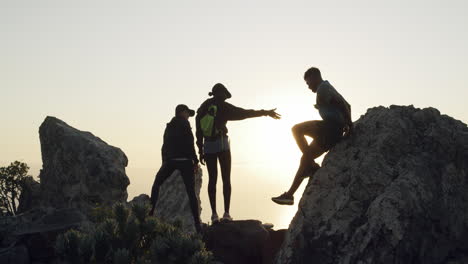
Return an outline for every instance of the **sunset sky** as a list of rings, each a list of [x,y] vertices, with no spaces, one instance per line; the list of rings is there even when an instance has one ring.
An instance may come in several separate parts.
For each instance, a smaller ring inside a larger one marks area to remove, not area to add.
[[[273,223],[278,227],[287,227],[297,208],[280,206],[271,202],[269,197],[281,194],[291,183],[300,155],[289,130],[295,123],[320,118],[313,106],[316,96],[308,90],[302,78],[304,71],[311,66],[319,67],[323,75],[352,105],[353,120],[357,120],[370,107],[395,104],[437,108],[442,112],[466,123],[468,119],[467,101],[468,53],[468,1],[405,1],[401,0],[385,1],[131,1],[100,0],[60,1],[0,1],[0,166],[5,166],[16,159],[30,164],[32,175],[37,176],[42,165],[38,129],[46,115],[54,116],[81,130],[89,131],[110,144],[121,148],[129,158],[127,170],[131,183],[128,189],[130,199],[141,193],[149,193],[155,175],[161,164],[160,152],[165,124],[171,119],[176,105],[182,102],[195,109],[206,99],[211,88],[217,82],[223,82],[234,96],[228,102],[241,107],[256,109],[276,109],[284,117],[279,121],[265,117],[228,123],[232,145],[233,165],[232,177],[233,191],[231,215],[236,219],[251,218]],[[206,189],[208,178],[204,167],[202,198],[202,220],[208,221],[210,213]],[[222,212],[221,183],[218,179],[218,212]],[[296,195],[297,202],[302,192],[301,188]]]

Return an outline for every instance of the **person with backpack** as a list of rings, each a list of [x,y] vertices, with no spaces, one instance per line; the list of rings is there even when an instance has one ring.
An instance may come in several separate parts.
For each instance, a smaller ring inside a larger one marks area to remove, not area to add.
[[[231,159],[230,144],[226,125],[228,121],[241,120],[263,116],[269,116],[275,119],[279,119],[280,115],[276,113],[276,109],[268,110],[247,110],[233,105],[226,102],[226,99],[231,98],[231,94],[223,84],[218,83],[213,86],[212,90],[208,95],[213,97],[203,102],[197,111],[196,122],[196,143],[199,150],[200,160],[201,164],[206,165],[208,170],[209,177],[208,190],[209,198],[212,211],[211,223],[217,223],[219,219],[216,208],[216,186],[218,173],[217,166],[219,160],[221,171],[221,175],[223,183],[224,207],[225,211],[221,221],[232,221],[230,214],[231,182]]]
[[[152,188],[151,199],[152,208],[149,215],[153,215],[158,198],[161,185],[172,175],[175,170],[179,170],[185,186],[196,229],[199,234],[201,231],[201,225],[199,213],[198,200],[195,193],[195,174],[199,167],[199,161],[196,154],[194,146],[194,137],[188,119],[195,115],[195,111],[188,108],[186,105],[181,104],[176,107],[175,116],[167,125],[164,134],[164,139],[162,149],[162,157],[163,163],[155,178]]]
[[[320,167],[314,160],[337,144],[343,136],[348,136],[351,132],[353,127],[353,123],[351,119],[351,107],[349,104],[328,81],[322,79],[321,73],[318,68],[312,67],[305,72],[304,79],[308,87],[312,92],[317,94],[315,107],[318,111],[323,120],[308,121],[295,125],[292,129],[293,135],[299,148],[303,154],[299,166],[292,184],[288,191],[277,197],[272,197],[273,202],[283,205],[294,205],[294,194],[304,179],[313,175]],[[307,142],[305,136],[313,137],[313,142],[309,145]]]

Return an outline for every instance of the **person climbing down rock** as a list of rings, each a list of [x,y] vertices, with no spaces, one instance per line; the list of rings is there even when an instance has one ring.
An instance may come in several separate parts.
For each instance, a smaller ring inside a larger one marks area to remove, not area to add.
[[[294,194],[304,179],[313,175],[320,167],[314,160],[337,144],[343,136],[347,136],[352,132],[353,126],[351,115],[351,106],[328,81],[322,79],[321,73],[318,68],[312,67],[305,72],[304,79],[309,89],[316,94],[316,103],[315,107],[318,111],[323,120],[308,121],[297,124],[292,128],[292,132],[298,146],[303,154],[300,161],[300,164],[292,184],[288,191],[277,197],[272,197],[273,202],[283,205],[294,205]],[[313,141],[308,146],[305,136],[312,137]]]
[[[280,115],[276,113],[276,109],[268,110],[248,110],[240,108],[226,102],[226,99],[231,98],[231,94],[223,84],[217,82],[213,87],[209,95],[214,97],[208,99],[202,103],[197,112],[196,121],[196,130],[197,144],[199,151],[201,165],[206,163],[209,176],[208,191],[210,203],[212,211],[211,223],[217,223],[219,219],[216,208],[216,186],[218,173],[217,168],[217,163],[219,159],[221,171],[221,175],[223,182],[224,206],[225,211],[221,221],[231,221],[230,210],[231,186],[231,161],[230,142],[228,136],[228,130],[226,126],[228,121],[239,120],[256,117],[265,116],[269,116],[275,119],[279,119]]]
[[[172,175],[175,170],[179,170],[182,178],[185,185],[196,229],[199,234],[201,231],[201,226],[199,214],[198,200],[195,193],[195,173],[198,169],[198,165],[199,161],[195,151],[193,134],[188,119],[195,115],[195,111],[190,109],[185,105],[181,104],[176,107],[175,113],[175,117],[168,123],[164,133],[164,140],[162,148],[162,155],[163,163],[155,178],[152,188],[151,199],[152,208],[149,215],[153,215],[158,198],[161,185]]]

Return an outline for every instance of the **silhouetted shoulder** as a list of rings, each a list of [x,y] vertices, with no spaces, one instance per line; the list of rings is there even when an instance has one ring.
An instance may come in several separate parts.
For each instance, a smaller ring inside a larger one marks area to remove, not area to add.
[[[200,106],[197,111],[197,114],[199,114],[205,111],[209,105],[213,103],[214,102],[214,98],[210,98],[206,100],[200,105]]]

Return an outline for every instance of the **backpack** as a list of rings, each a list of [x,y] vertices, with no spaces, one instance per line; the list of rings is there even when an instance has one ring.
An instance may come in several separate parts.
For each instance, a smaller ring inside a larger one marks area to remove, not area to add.
[[[216,105],[211,105],[207,108],[207,112],[200,120],[200,126],[204,137],[212,137],[216,136],[219,132],[217,128],[216,130],[215,124],[215,120],[218,108]]]

